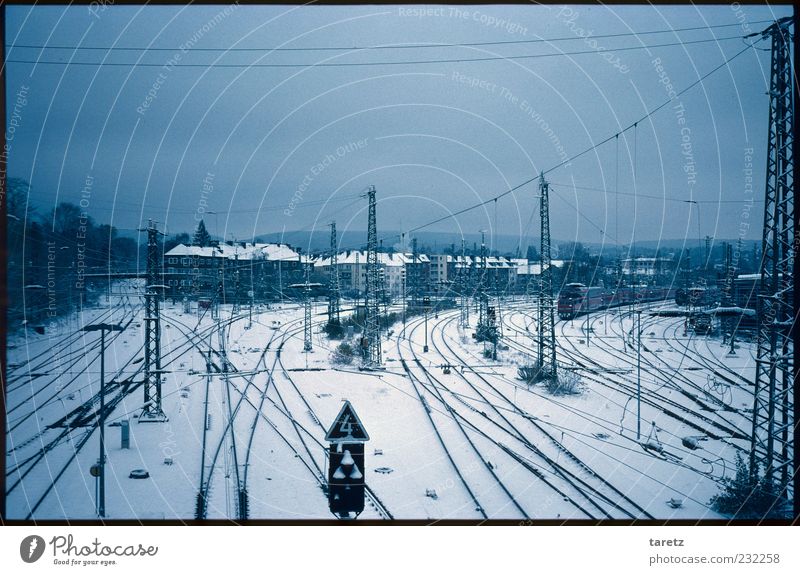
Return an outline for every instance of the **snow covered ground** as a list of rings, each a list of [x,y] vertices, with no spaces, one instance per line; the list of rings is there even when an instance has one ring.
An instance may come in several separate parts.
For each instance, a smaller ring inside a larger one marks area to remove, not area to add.
[[[26,331],[9,340],[7,443],[7,511],[9,519],[95,518],[96,482],[88,471],[98,460],[99,334],[79,332],[78,327],[94,322],[123,323],[125,331],[109,335],[105,352],[106,402],[115,405],[106,422],[106,514],[107,518],[194,519],[199,492],[206,493],[205,517],[212,519],[332,519],[323,488],[327,474],[325,433],[346,400],[354,406],[371,437],[366,449],[366,482],[394,519],[463,519],[718,518],[708,505],[722,478],[733,474],[736,454],[747,447],[752,400],[753,344],[741,342],[734,357],[719,339],[684,335],[682,318],[643,315],[641,361],[633,334],[635,314],[624,308],[556,324],[561,371],[577,373],[582,389],[578,395],[555,395],[517,379],[517,368],[535,358],[535,310],[522,301],[502,306],[502,337],[497,361],[485,358],[470,329],[459,328],[459,310],[428,317],[428,352],[424,352],[425,322],[419,317],[393,327],[394,335],[383,341],[384,371],[363,372],[354,365],[332,365],[330,355],[336,344],[319,331],[325,319],[325,302],[315,303],[313,353],[303,353],[302,309],[294,304],[240,310],[222,306],[220,322],[166,301],[162,307],[163,406],[167,423],[138,422],[143,400],[143,309],[139,298],[117,292],[110,303],[47,327],[45,336]],[[131,448],[122,449],[120,421],[130,421]],[[360,519],[386,518],[377,505],[368,504]],[[641,365],[641,418],[638,438],[636,386]],[[146,469],[149,479],[129,478],[134,469]],[[247,491],[246,515],[239,505],[239,492]],[[585,344],[587,321],[591,328],[589,345]]]

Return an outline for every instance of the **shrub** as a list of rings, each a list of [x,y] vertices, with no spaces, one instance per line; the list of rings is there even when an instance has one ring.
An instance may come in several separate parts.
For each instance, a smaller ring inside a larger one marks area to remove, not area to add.
[[[344,334],[344,329],[341,323],[336,321],[331,322],[327,323],[324,329],[329,339],[342,339]]]
[[[339,344],[331,355],[331,361],[335,364],[343,364],[347,365],[352,363],[355,355],[353,348],[350,344],[343,342]]]
[[[545,388],[550,394],[558,396],[567,395],[576,395],[582,393],[582,382],[578,374],[572,371],[565,371],[560,373],[556,377],[545,379],[544,382]]]
[[[758,468],[752,474],[749,465],[738,452],[736,458],[736,474],[734,478],[724,478],[721,492],[711,498],[709,505],[716,511],[722,514],[730,516],[735,519],[750,519],[783,518],[787,516],[781,499],[772,486],[767,484],[760,476]]]

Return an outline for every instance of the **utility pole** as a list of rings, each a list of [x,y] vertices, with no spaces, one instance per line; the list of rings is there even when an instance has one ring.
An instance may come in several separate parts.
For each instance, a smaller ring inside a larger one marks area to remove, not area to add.
[[[641,310],[636,310],[637,322],[636,330],[637,334],[637,441],[640,440],[641,434],[641,338],[642,334],[641,327]]]
[[[211,335],[209,335],[209,347],[206,359],[206,379],[204,409],[205,418],[203,422],[203,434],[201,454],[200,486],[196,500],[195,519],[201,520],[206,518],[208,489],[205,481],[206,459],[206,447],[207,433],[209,429],[210,420],[210,416],[208,412],[209,394],[212,378],[212,374],[211,367],[212,363],[211,358]]]
[[[726,307],[730,307],[734,305],[734,300],[732,292],[735,273],[732,255],[732,244],[724,243],[724,267],[725,273],[724,277],[723,290],[722,305]],[[729,350],[728,355],[735,355],[735,333],[737,322],[732,312],[726,318],[725,322],[729,346]]]
[[[330,223],[331,230],[330,241],[331,269],[329,279],[328,318],[328,326],[340,325],[340,291],[338,269],[337,246],[337,234],[335,220]]]
[[[232,316],[240,312],[240,275],[238,253],[238,247],[234,259],[235,263],[234,278],[234,300],[232,308]]]
[[[419,304],[418,302],[420,277],[418,265],[418,249],[417,238],[412,238],[412,265],[411,272],[412,270],[411,285],[411,295],[412,307],[416,310]]]
[[[212,305],[212,320],[219,320],[220,314],[220,306],[224,298],[224,261],[222,257],[218,258],[214,255],[213,258],[216,277],[216,293]],[[214,248],[211,253],[215,254]]]
[[[98,416],[99,438],[98,484],[97,513],[99,517],[104,518],[105,514],[105,423],[106,418],[105,399],[105,395],[106,391],[104,378],[105,364],[105,335],[106,331],[124,331],[122,325],[101,323],[84,326],[82,331],[87,332],[100,331],[101,335],[100,360],[100,406]]]
[[[254,265],[254,250],[250,256],[250,268],[249,273],[250,279],[250,288],[248,291],[249,308],[248,317],[248,322],[247,329],[250,329],[252,326],[252,316],[254,304],[255,290]],[[255,244],[255,240],[253,243]]]
[[[379,309],[379,300],[380,282],[377,251],[378,242],[377,237],[376,212],[376,191],[373,185],[369,187],[368,195],[367,273],[367,278],[365,294],[365,327],[362,345],[364,352],[364,366],[369,367],[378,367],[382,362]]]
[[[705,256],[703,268],[704,273],[707,273],[710,259],[712,242],[714,238],[712,236],[706,235],[705,238]]]
[[[481,230],[482,238],[480,252],[481,267],[478,282],[477,296],[478,300],[478,321],[476,329],[476,341],[481,342],[492,341],[495,337],[489,311],[489,300],[486,283],[488,270],[485,240],[485,232]]]
[[[790,405],[796,348],[792,349],[794,303],[792,290],[796,264],[795,255],[796,226],[794,209],[793,112],[794,106],[792,54],[792,16],[777,21],[761,33],[762,38],[772,37],[768,140],[762,255],[760,268],[761,292],[759,298],[758,329],[750,469],[754,480],[759,469],[764,471],[764,487],[776,497],[775,510],[782,515],[790,513],[782,507],[789,502],[790,481],[795,477],[792,440],[793,416]],[[794,513],[800,512],[795,492]]]
[[[464,239],[462,239],[461,264],[458,275],[460,279],[461,293],[461,304],[460,325],[466,329],[469,325],[469,319],[468,288],[468,270],[466,266],[466,243]]]
[[[144,403],[143,410],[138,420],[140,422],[162,422],[167,420],[162,408],[161,393],[161,379],[162,375],[160,347],[160,304],[161,290],[167,286],[162,285],[160,266],[160,256],[158,246],[158,236],[163,234],[157,230],[155,223],[151,219],[146,229],[148,236],[146,284],[145,289],[145,319],[144,370]]]
[[[425,295],[423,298],[424,327],[424,343],[423,352],[427,353],[429,351],[428,340],[428,317],[430,310],[431,303],[430,296]]]
[[[541,283],[539,293],[539,339],[538,343],[539,349],[538,365],[540,377],[557,378],[557,364],[555,340],[552,269],[549,215],[549,185],[541,173],[540,178],[540,197],[541,243],[540,247],[541,267]]]
[[[312,337],[311,318],[312,314],[311,305],[311,292],[309,270],[309,265],[305,265],[305,276],[303,304],[304,308],[304,352],[312,352]]]

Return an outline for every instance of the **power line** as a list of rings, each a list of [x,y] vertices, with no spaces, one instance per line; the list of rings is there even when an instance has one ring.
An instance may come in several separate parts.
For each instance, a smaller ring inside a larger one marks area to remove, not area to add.
[[[674,97],[668,99],[628,126],[603,140],[542,172],[542,176],[548,174],[616,138],[641,122],[645,120],[694,87],[716,72],[729,64],[752,46],[747,46],[685,88],[676,93]],[[493,197],[434,220],[411,229],[405,233],[411,233],[428,227],[483,206],[511,194],[520,188],[537,180],[539,176],[534,176]]]
[[[266,47],[202,48],[194,47],[187,49],[176,47],[84,46],[47,45],[29,44],[7,44],[6,48],[49,50],[119,51],[172,52],[180,51],[207,52],[254,52],[258,51],[273,52],[332,51],[356,51],[468,47],[535,44],[594,39],[603,39],[663,34],[692,31],[703,31],[722,28],[739,27],[742,23],[737,23],[655,30],[637,32],[615,33],[583,36],[577,35],[549,38],[539,38],[524,40],[446,43],[390,44],[367,46]],[[771,22],[774,20],[762,20],[749,23],[752,25]]]
[[[544,171],[544,175],[565,165],[604,144],[632,128],[636,127],[638,123],[642,122],[697,85],[713,74],[727,65],[743,53],[752,48],[752,46],[748,45],[733,56],[727,59],[722,63],[679,92],[673,97],[667,99],[661,104],[622,130],[621,130],[602,141]]]
[[[552,184],[564,187],[584,190],[601,192],[607,194],[621,195],[634,197],[652,199],[685,203],[687,200],[683,198],[678,198],[655,195],[651,195],[634,192],[623,192],[594,187],[580,186],[569,183],[549,182]],[[740,204],[745,202],[745,200],[693,200],[691,201],[703,204]],[[763,200],[754,199],[752,200],[746,200],[747,203],[763,203]]]
[[[328,62],[288,64],[261,64],[257,63],[243,64],[200,63],[194,64],[188,63],[180,64],[158,63],[128,62],[100,62],[37,60],[8,59],[6,63],[41,65],[89,66],[102,67],[150,67],[163,68],[168,66],[170,70],[176,68],[309,68],[332,67],[386,66],[401,65],[417,65],[451,63],[466,63],[531,59],[598,54],[606,52],[620,52],[636,50],[660,48],[736,40],[743,40],[745,36],[730,36],[730,37],[674,42],[659,44],[630,46],[610,49],[586,50],[567,52],[554,52],[543,54],[508,56],[493,56],[487,57],[420,60],[358,62]],[[749,45],[744,49],[750,49]]]

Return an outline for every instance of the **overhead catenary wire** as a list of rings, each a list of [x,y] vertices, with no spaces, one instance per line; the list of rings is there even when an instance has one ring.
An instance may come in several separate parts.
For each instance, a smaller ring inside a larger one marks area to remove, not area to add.
[[[520,45],[569,41],[584,41],[588,39],[603,39],[641,36],[694,31],[705,31],[722,28],[740,27],[741,23],[733,23],[632,32],[600,34],[575,35],[549,38],[537,38],[522,40],[443,43],[418,43],[351,46],[247,47],[214,48],[208,47],[176,47],[148,46],[144,47],[124,46],[76,46],[16,43],[7,44],[6,48],[50,50],[118,51],[173,52],[177,51],[206,52],[256,52],[260,51],[271,52],[358,51],[470,47]],[[773,22],[768,19],[748,23],[752,25]]]
[[[687,201],[682,198],[670,197],[662,195],[638,193],[639,192],[626,192],[597,187],[587,186],[582,186],[570,183],[550,181],[552,185],[567,187],[583,190],[600,192],[606,194],[622,196],[627,196],[648,199],[685,203]],[[736,200],[692,200],[702,204],[733,204],[754,203],[763,203],[763,200],[758,199]]]
[[[675,42],[657,44],[644,44],[600,50],[592,49],[567,52],[562,51],[539,54],[491,56],[468,58],[453,58],[445,59],[349,62],[331,62],[327,61],[299,63],[186,63],[134,62],[110,62],[102,61],[92,62],[68,60],[64,61],[37,59],[33,60],[17,59],[7,59],[5,63],[40,65],[80,66],[101,67],[126,67],[135,68],[150,67],[175,69],[180,68],[302,68],[345,67],[415,65],[524,60],[557,57],[567,57],[596,54],[604,52],[619,52],[660,48],[736,40],[742,41],[745,37],[739,35],[727,37]],[[745,51],[753,46],[747,45]]]
[[[747,46],[708,72],[636,120],[617,132],[545,170],[541,174],[546,175],[570,163],[625,133],[629,130],[650,117],[693,88],[718,71],[729,65],[733,61],[751,48],[751,46]],[[408,230],[409,233],[423,229],[486,205],[496,200],[512,194],[519,189],[538,180],[540,175],[536,175],[486,200],[474,204]]]

